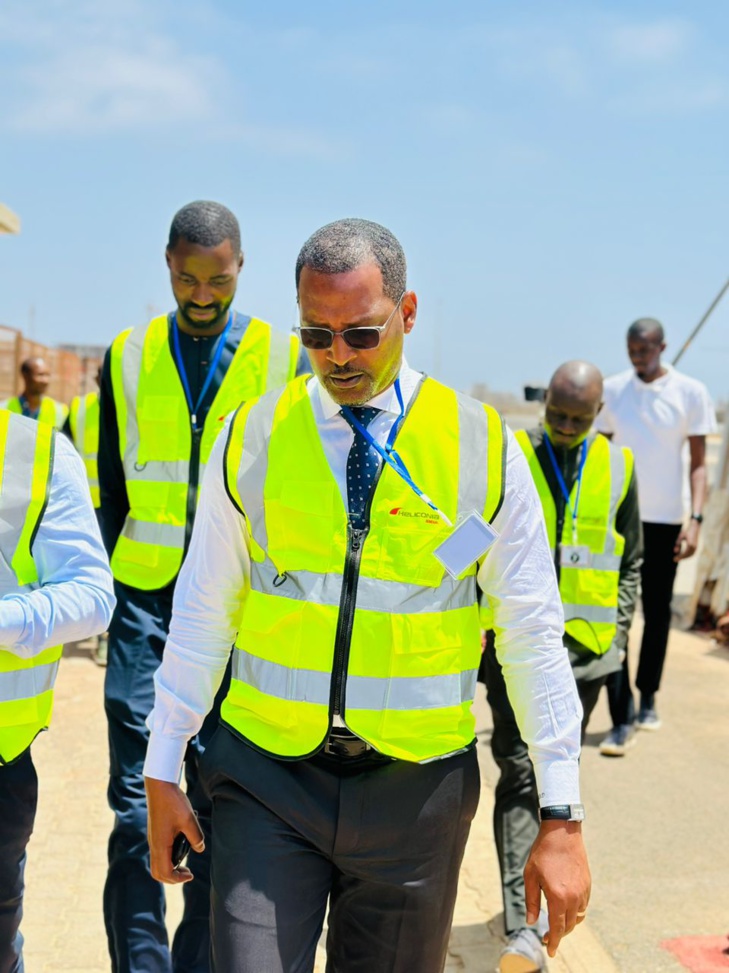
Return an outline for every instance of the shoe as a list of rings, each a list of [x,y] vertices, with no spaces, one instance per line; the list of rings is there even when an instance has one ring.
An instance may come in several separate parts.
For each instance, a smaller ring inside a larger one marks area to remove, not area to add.
[[[626,751],[636,744],[636,731],[633,724],[625,724],[614,727],[600,744],[599,751],[602,755],[614,757],[621,757],[625,755]]]
[[[499,973],[541,973],[545,968],[545,954],[538,933],[531,928],[523,928],[511,934],[506,945],[501,952],[498,969]]]
[[[641,707],[636,720],[636,727],[641,730],[655,731],[661,728],[662,723],[654,707]]]
[[[108,636],[104,634],[98,637],[97,644],[91,651],[92,660],[100,667],[107,667],[108,645]]]

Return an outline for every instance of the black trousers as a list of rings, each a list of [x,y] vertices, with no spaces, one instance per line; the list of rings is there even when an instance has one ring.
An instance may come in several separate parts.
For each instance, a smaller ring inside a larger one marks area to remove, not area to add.
[[[32,833],[37,807],[38,781],[29,749],[13,763],[0,766],[0,973],[23,973],[24,967],[22,955],[23,938],[19,928],[22,916],[26,848]]]
[[[643,522],[644,556],[641,572],[641,583],[644,623],[636,685],[642,696],[650,697],[659,690],[665,660],[671,621],[671,603],[677,567],[674,557],[674,547],[681,529],[681,524],[664,524]]]
[[[209,903],[210,803],[199,780],[198,766],[206,742],[217,727],[220,700],[227,684],[226,680],[198,736],[189,743],[185,759],[186,790],[206,837],[206,849],[202,854],[190,853],[190,866],[197,878],[183,887],[184,911],[170,950],[165,922],[165,895],[163,886],[150,875],[147,835],[147,805],[142,772],[149,735],[145,722],[154,702],[153,676],[161,661],[171,614],[171,589],[160,592],[141,591],[116,583],[117,606],[109,630],[109,653],[105,684],[105,699],[110,751],[109,805],[116,815],[108,847],[108,872],[103,895],[103,910],[113,973],[206,973],[209,969]]]
[[[479,676],[485,683],[493,720],[491,746],[493,757],[500,771],[500,779],[496,786],[493,825],[501,876],[504,907],[504,924],[507,935],[526,926],[525,892],[523,872],[532,846],[539,830],[538,799],[536,780],[526,744],[522,740],[507,693],[502,671],[491,640],[483,654]],[[588,681],[578,680],[577,686],[583,709],[582,734],[583,738],[591,714],[597,702],[605,677]]]
[[[328,902],[329,920],[327,973],[441,973],[445,964],[459,871],[469,830],[479,800],[479,771],[475,747],[451,758],[422,765],[368,755],[358,758],[315,757],[304,761],[280,761],[255,751],[222,725],[203,756],[202,774],[212,800],[211,928],[213,969],[219,973],[311,973]]]

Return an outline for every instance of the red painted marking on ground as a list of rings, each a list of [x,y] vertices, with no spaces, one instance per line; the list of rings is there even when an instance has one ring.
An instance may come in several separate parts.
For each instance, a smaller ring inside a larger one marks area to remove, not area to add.
[[[662,942],[661,946],[674,954],[679,961],[692,973],[722,973],[729,970],[729,936],[716,936],[714,937],[683,937]]]

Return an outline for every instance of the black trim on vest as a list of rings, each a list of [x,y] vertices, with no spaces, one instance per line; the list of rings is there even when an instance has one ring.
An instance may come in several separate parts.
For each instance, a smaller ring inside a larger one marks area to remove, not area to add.
[[[49,502],[55,454],[57,430],[53,428],[52,433],[49,454],[49,464],[45,495],[42,506],[32,532],[29,543],[29,548],[32,557],[32,551],[33,545]]]
[[[245,517],[245,513],[240,506],[230,490],[228,478],[228,457],[232,434],[233,429],[240,411],[246,403],[241,403],[235,411],[229,425],[227,441],[225,446],[223,460],[223,477],[226,492],[232,504],[241,515]]]
[[[497,413],[501,422],[502,434],[501,478],[501,490],[499,500],[493,514],[490,519],[489,523],[493,523],[503,504],[505,495],[506,466],[507,460],[507,429],[503,415]]]

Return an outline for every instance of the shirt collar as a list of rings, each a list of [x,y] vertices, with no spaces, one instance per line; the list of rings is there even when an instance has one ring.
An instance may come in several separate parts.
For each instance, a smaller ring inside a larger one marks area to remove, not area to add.
[[[393,382],[393,384],[364,404],[399,416],[400,412],[400,406]],[[404,403],[406,407],[422,375],[409,366],[405,358],[403,356],[399,376]],[[315,376],[312,383],[312,389],[318,396],[324,420],[328,420],[341,413],[341,407],[321,384]]]
[[[662,362],[662,366],[665,370],[665,374],[651,382],[645,382],[638,377],[634,370],[632,370],[632,378],[634,386],[642,391],[660,391],[671,379],[672,375],[675,371],[672,365],[668,363]]]

